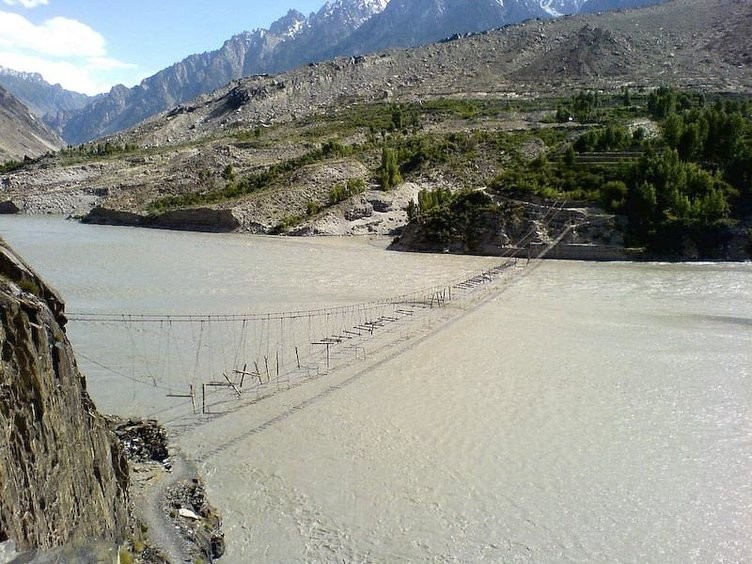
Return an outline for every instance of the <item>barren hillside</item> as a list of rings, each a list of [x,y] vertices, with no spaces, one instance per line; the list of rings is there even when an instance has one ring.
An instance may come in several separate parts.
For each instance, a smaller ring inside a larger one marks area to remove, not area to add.
[[[752,89],[752,67],[748,64],[752,51],[749,26],[752,21],[752,4],[741,0],[674,0],[669,3],[637,10],[571,17],[547,21],[534,21],[416,49],[400,50],[304,67],[278,76],[253,77],[234,82],[223,89],[182,106],[125,134],[122,138],[148,144],[162,144],[196,138],[226,128],[285,121],[357,101],[387,99],[402,102],[445,96],[517,97],[568,93],[582,88],[611,90],[626,85],[648,87],[663,84],[707,90],[743,92]]]
[[[334,188],[350,181],[373,188],[382,156],[376,137],[388,133],[394,110],[407,112],[398,127],[420,129],[422,136],[444,135],[451,146],[452,131],[466,136],[477,132],[520,131],[550,127],[552,104],[581,90],[620,91],[625,86],[642,95],[662,84],[714,93],[749,93],[752,89],[750,29],[752,3],[740,0],[673,0],[661,5],[637,10],[529,22],[410,50],[398,50],[310,65],[277,76],[258,76],[236,81],[210,95],[197,98],[115,137],[29,165],[3,178],[5,210],[85,214],[95,205],[103,206],[92,219],[172,227],[267,231],[301,221],[336,203],[329,195]],[[483,187],[505,164],[508,155],[488,145],[473,152],[471,160],[461,161],[447,153],[446,160],[412,178],[420,184],[408,188],[409,193],[426,186]],[[532,157],[546,149],[540,141],[519,142]],[[174,210],[198,206],[214,210],[210,215]],[[463,100],[484,108],[479,116],[471,105],[462,110]],[[389,232],[392,220],[372,229]],[[535,102],[548,99],[546,108]]]

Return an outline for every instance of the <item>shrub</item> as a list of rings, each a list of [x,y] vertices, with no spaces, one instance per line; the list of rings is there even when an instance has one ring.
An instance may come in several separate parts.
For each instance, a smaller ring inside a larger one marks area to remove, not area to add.
[[[365,182],[359,178],[350,178],[346,184],[336,184],[330,189],[329,196],[329,205],[331,206],[348,199],[353,196],[364,192],[366,188]]]
[[[321,211],[323,207],[321,203],[316,201],[309,201],[306,205],[306,213],[307,217],[311,217],[317,214]]]

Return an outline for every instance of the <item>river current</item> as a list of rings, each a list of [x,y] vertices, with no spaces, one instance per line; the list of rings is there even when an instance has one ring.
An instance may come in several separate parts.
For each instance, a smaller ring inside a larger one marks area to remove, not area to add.
[[[551,261],[516,273],[481,305],[469,308],[379,361],[326,375],[180,433],[175,440],[201,463],[212,500],[224,512],[229,562],[431,561],[448,562],[746,562],[752,555],[752,264],[676,264],[592,263]],[[0,233],[65,297],[69,311],[148,313],[225,313],[229,311],[286,311],[366,302],[459,277],[495,263],[492,259],[389,253],[382,241],[257,238],[84,226],[51,218],[2,218]],[[118,378],[82,361],[94,399],[104,410],[156,408],[140,399],[144,384]],[[102,327],[71,322],[69,330],[75,347],[94,361],[135,350],[101,343]]]

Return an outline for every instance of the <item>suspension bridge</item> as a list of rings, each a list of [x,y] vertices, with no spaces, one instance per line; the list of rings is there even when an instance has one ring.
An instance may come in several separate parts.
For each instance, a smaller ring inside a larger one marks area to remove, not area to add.
[[[89,329],[117,336],[118,346],[128,352],[119,356],[122,360],[79,355],[87,362],[117,379],[126,379],[152,399],[153,410],[148,416],[156,416],[174,428],[191,426],[251,404],[284,390],[327,375],[330,371],[365,361],[375,352],[427,333],[458,310],[469,308],[498,286],[498,281],[511,280],[529,271],[575,226],[570,224],[542,250],[525,260],[503,255],[497,265],[447,283],[371,302],[316,309],[270,313],[253,313],[201,315],[165,315],[93,313],[68,313],[70,323],[97,326]],[[536,233],[532,230],[517,242],[517,248],[527,248]],[[553,220],[560,208],[553,207],[546,219]]]

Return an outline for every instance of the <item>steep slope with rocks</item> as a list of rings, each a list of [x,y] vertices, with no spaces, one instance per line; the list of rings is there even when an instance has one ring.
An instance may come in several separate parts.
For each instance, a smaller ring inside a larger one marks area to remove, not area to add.
[[[52,120],[60,112],[68,112],[80,109],[86,106],[92,100],[90,96],[64,89],[60,84],[53,85],[44,80],[40,74],[34,73],[19,72],[8,68],[0,67],[0,86],[4,87],[24,104],[38,117],[49,116]]]
[[[581,7],[581,11],[584,13],[588,13],[601,12],[613,10],[620,10],[638,8],[656,4],[666,1],[667,0],[586,0]]]
[[[114,543],[122,542],[128,526],[127,499],[128,475],[127,464],[119,443],[93,405],[65,334],[66,320],[62,300],[33,271],[0,240],[0,342],[3,348],[0,363],[0,422],[4,430],[0,445],[0,541],[13,540],[17,550],[46,549],[83,539],[100,539]]]
[[[10,160],[17,160],[22,159],[26,156],[35,157],[48,152],[57,150],[63,146],[63,141],[43,124],[40,119],[33,116],[27,107],[22,104],[16,97],[0,86],[0,164]]]

